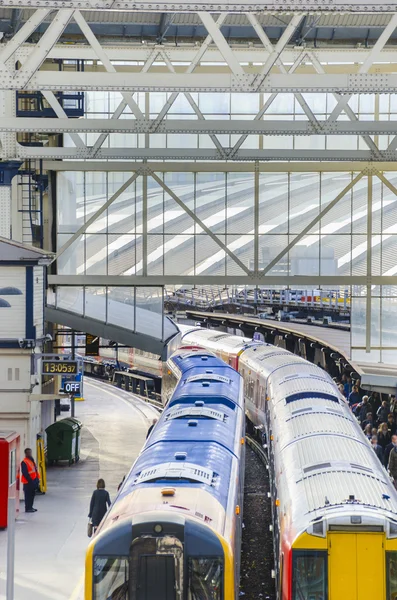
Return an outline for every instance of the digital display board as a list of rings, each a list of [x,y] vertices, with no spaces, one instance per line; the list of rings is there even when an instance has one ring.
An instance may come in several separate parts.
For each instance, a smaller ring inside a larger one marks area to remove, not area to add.
[[[48,375],[55,374],[53,375],[63,374],[67,374],[69,375],[78,373],[78,366],[76,361],[50,360],[44,360],[42,363],[42,375]]]

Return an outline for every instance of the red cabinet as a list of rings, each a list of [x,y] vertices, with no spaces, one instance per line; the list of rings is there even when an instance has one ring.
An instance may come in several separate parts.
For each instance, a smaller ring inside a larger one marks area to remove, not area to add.
[[[8,431],[0,431],[0,528],[6,528],[8,524],[8,499],[15,497],[16,517],[19,511],[19,482],[20,460],[20,436],[16,432]]]

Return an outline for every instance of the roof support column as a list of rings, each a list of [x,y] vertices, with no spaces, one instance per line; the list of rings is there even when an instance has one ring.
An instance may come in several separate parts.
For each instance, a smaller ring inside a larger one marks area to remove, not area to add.
[[[253,269],[256,275],[259,269],[259,176],[259,165],[258,161],[255,162],[254,171],[254,269]]]
[[[366,298],[366,353],[371,353],[371,335],[372,317],[371,313],[372,309],[372,288],[371,284],[372,270],[372,215],[373,193],[373,177],[371,173],[367,178],[368,182],[367,187],[367,275]]]

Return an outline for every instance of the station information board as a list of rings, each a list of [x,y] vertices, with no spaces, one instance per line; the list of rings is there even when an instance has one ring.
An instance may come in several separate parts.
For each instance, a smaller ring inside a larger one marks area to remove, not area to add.
[[[56,375],[61,374],[66,375],[78,374],[78,365],[76,361],[56,360],[42,360],[42,375],[49,375],[53,374]]]

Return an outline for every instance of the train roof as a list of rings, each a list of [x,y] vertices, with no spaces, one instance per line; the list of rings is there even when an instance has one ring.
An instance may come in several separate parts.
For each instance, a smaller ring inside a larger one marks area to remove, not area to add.
[[[232,453],[236,452],[236,443],[240,444],[240,439],[236,440],[237,423],[241,416],[238,411],[239,405],[222,402],[216,404],[211,397],[211,402],[205,402],[207,398],[187,405],[175,402],[169,403],[164,411],[164,416],[159,422],[149,438],[146,447],[147,449],[160,442],[167,442],[176,443],[183,441],[199,443],[216,442]],[[190,460],[187,455],[186,460]]]
[[[189,485],[193,489],[203,489],[217,499],[226,510],[228,491],[234,455],[223,446],[214,442],[205,442],[194,440],[183,440],[173,443],[159,440],[144,450],[135,463],[127,479],[124,484],[120,498],[131,492],[135,486],[154,487],[164,487],[169,486],[176,487]],[[178,458],[185,455],[185,461]]]
[[[282,502],[281,511],[292,513],[291,518],[298,531],[303,531],[318,517],[330,517],[344,510],[352,511],[373,510],[375,517],[387,516],[392,518],[397,511],[397,495],[386,472],[362,431],[360,426],[330,376],[322,369],[282,349],[265,347],[258,350],[250,349],[243,353],[241,365],[246,366],[262,376],[266,383],[266,394],[270,401],[271,418],[278,491]]]
[[[202,370],[207,368],[220,367],[225,366],[225,363],[213,353],[205,349],[195,347],[197,348],[182,348],[173,353],[169,360],[172,363],[177,367],[181,374],[185,373],[189,370],[195,367],[200,367]]]
[[[225,332],[203,328],[201,329],[197,329],[188,332],[182,335],[182,343],[186,345],[190,342],[199,343],[201,342],[206,347],[210,349],[215,348],[217,349],[221,345],[223,349],[240,349],[252,342],[252,339],[245,337],[232,335]]]
[[[203,401],[214,404],[234,404],[242,406],[243,401],[242,392],[242,377],[231,367],[226,365],[219,360],[222,366],[215,365],[205,369],[197,367],[190,369],[181,379],[180,383],[177,387],[169,403],[170,406],[180,403],[190,403]]]

